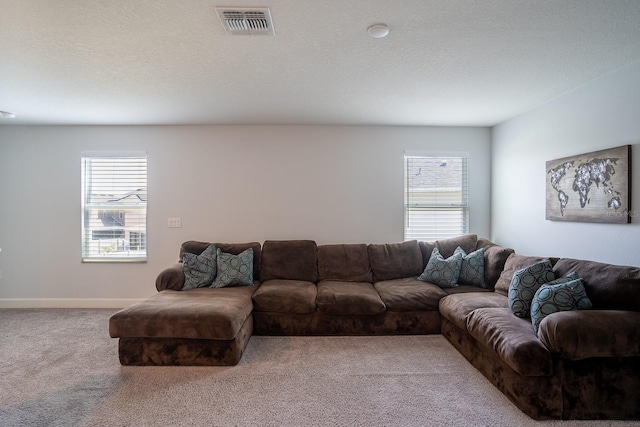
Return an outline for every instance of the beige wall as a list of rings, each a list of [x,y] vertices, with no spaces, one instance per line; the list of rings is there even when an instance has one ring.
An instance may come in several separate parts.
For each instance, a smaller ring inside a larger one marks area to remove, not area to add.
[[[176,261],[180,243],[189,239],[232,242],[272,239],[315,239],[318,243],[385,242],[402,241],[403,235],[403,151],[463,151],[470,154],[471,231],[485,237],[490,234],[490,129],[484,128],[342,126],[166,126],[138,127],[44,126],[38,127],[0,126],[0,272],[0,305],[78,305],[123,304],[122,300],[142,298],[155,293],[154,282],[158,272]],[[80,262],[80,152],[103,150],[145,150],[148,156],[148,262],[143,264],[101,264]],[[169,217],[181,217],[182,228],[166,228]]]

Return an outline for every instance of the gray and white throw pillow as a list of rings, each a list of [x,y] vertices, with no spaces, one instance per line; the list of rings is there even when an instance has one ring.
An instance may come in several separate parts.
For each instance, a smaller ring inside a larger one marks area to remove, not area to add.
[[[530,309],[533,298],[537,290],[544,284],[555,280],[555,276],[553,271],[551,261],[545,260],[516,271],[513,276],[508,291],[508,300],[509,306],[515,315],[522,318],[526,318],[530,316]]]
[[[534,330],[537,334],[541,322],[545,317],[553,313],[561,311],[568,311],[577,309],[582,310],[592,308],[592,304],[586,293],[585,288],[581,279],[578,278],[573,280],[555,281],[541,286],[536,292],[532,301],[531,308],[531,319]]]
[[[182,288],[184,290],[202,287],[207,287],[211,285],[215,279],[217,267],[216,258],[216,247],[210,244],[199,256],[192,253],[185,252],[182,254],[183,264],[183,269],[185,277],[185,281]]]
[[[485,269],[484,248],[481,248],[468,254],[459,246],[455,249],[454,254],[459,253],[463,256],[460,273],[458,280],[458,284],[463,285],[468,285],[486,288],[484,276]]]
[[[450,257],[446,259],[442,256],[437,248],[434,248],[430,258],[422,274],[417,279],[421,281],[429,282],[437,285],[443,288],[449,288],[458,286],[457,284],[463,257],[461,253],[455,253]]]
[[[217,275],[214,282],[211,286],[213,288],[219,288],[236,285],[240,285],[253,286],[253,260],[254,254],[252,248],[249,248],[237,255],[229,254],[217,249]]]

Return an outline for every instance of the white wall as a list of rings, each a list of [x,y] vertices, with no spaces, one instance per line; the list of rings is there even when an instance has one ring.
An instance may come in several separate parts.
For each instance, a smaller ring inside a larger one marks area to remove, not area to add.
[[[632,145],[632,194],[631,211],[640,212],[640,62],[637,62],[494,128],[492,138],[492,181],[491,228],[493,241],[515,248],[518,253],[529,255],[572,257],[626,265],[640,266],[640,218],[632,218],[632,224],[607,224],[549,221],[545,219],[545,161],[628,144]]]
[[[467,128],[344,126],[163,126],[148,127],[34,126],[0,126],[0,306],[17,305],[123,305],[129,299],[143,298],[155,293],[154,280],[161,270],[177,261],[179,246],[185,240],[223,241],[236,242],[272,239],[314,239],[319,243],[388,242],[401,241],[403,237],[403,151],[408,150],[462,150],[471,154],[471,231],[487,238],[490,231],[490,130],[486,128]],[[148,262],[143,264],[101,264],[80,262],[80,152],[91,150],[146,150],[148,158]],[[183,226],[179,229],[167,229],[168,217],[181,217]]]

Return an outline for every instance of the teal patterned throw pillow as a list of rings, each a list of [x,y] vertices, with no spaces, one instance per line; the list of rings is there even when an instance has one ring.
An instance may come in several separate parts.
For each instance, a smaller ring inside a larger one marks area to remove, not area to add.
[[[213,288],[219,288],[236,285],[245,285],[249,286],[253,285],[253,249],[249,248],[237,255],[222,252],[220,249],[217,249],[217,276],[214,282],[211,286]]]
[[[457,284],[463,257],[461,253],[455,253],[450,257],[446,259],[441,255],[437,248],[434,248],[430,258],[422,274],[417,279],[421,281],[429,282],[437,285],[443,288],[449,288],[458,286]]]
[[[509,306],[515,315],[522,318],[526,318],[530,316],[530,309],[532,301],[536,291],[544,284],[555,280],[555,276],[552,269],[552,263],[548,260],[546,260],[516,271],[513,276],[508,291],[508,300]]]
[[[211,245],[199,255],[186,252],[182,254],[183,262],[183,269],[185,277],[185,281],[182,290],[204,287],[210,286],[215,278],[217,266],[216,263],[216,246]]]
[[[467,254],[459,245],[453,253],[460,253],[463,258],[460,272],[458,280],[458,284],[463,285],[468,285],[486,288],[484,277],[485,268],[484,247],[468,254]]]
[[[582,280],[579,278],[572,280],[566,280],[562,282],[554,284],[549,283],[541,286],[535,294],[531,306],[531,319],[534,330],[537,333],[541,322],[545,317],[553,313],[561,311],[568,311],[578,309],[583,310],[592,308],[592,304],[587,295]]]

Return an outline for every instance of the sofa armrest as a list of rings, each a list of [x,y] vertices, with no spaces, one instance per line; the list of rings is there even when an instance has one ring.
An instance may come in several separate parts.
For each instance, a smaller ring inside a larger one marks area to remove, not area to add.
[[[185,278],[182,263],[177,263],[171,267],[167,268],[158,274],[156,281],[156,290],[161,291],[167,289],[180,291],[183,287]]]
[[[553,313],[542,320],[538,333],[538,337],[552,353],[566,359],[577,360],[595,357],[640,357],[640,312],[617,310],[576,310]]]

